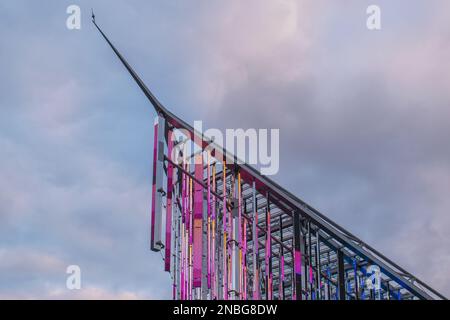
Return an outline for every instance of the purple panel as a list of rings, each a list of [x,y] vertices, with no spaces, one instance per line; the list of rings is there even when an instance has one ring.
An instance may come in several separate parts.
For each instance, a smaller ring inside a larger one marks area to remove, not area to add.
[[[294,260],[294,270],[297,275],[300,275],[301,273],[301,252],[298,250],[295,251]]]
[[[181,198],[182,214],[182,223],[186,223],[186,184],[186,176],[183,172],[182,175],[182,187],[181,194],[182,200]],[[184,164],[183,167],[184,169]]]
[[[193,207],[194,205],[193,200],[194,202],[193,195],[193,187],[195,187],[195,183],[193,186],[193,179],[189,177],[188,182],[188,201],[187,199],[189,211],[188,212],[188,219],[189,239],[189,243],[192,247],[193,241]]]

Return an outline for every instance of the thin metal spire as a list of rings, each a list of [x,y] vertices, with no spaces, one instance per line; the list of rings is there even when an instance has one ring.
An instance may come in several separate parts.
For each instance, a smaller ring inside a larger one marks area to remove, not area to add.
[[[153,106],[158,114],[160,114],[165,117],[169,114],[165,107],[162,105],[145,84],[125,59],[115,47],[97,24],[95,18],[94,13],[92,9],[92,21],[95,26],[109,45],[131,75],[137,83],[146,96]]]

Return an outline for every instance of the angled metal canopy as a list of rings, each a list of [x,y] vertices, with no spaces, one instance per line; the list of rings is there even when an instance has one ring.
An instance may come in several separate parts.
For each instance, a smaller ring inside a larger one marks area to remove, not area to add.
[[[199,297],[206,298],[250,298],[246,293],[251,292],[253,299],[261,298],[260,293],[265,292],[268,300],[276,293],[278,298],[307,299],[312,297],[319,298],[331,297],[331,289],[326,290],[322,282],[334,287],[336,297],[358,299],[362,297],[359,279],[365,277],[367,266],[372,264],[379,267],[384,276],[381,282],[384,292],[383,297],[392,297],[396,287],[399,297],[403,289],[406,297],[421,299],[445,299],[447,298],[417,278],[373,248],[273,181],[245,163],[229,165],[227,159],[235,159],[235,156],[216,144],[165,108],[149,89],[96,23],[95,17],[92,13],[92,22],[141,89],[154,108],[160,120],[160,135],[164,134],[161,127],[173,129],[183,129],[201,141],[201,147],[213,146],[214,158],[223,160],[223,171],[222,186],[224,195],[228,186],[235,186],[238,176],[229,179],[225,172],[239,172],[240,188],[253,189],[253,208],[249,211],[241,210],[245,221],[237,230],[256,236],[253,240],[247,239],[239,247],[241,253],[252,253],[254,259],[243,264],[244,269],[251,266],[253,271],[247,273],[254,283],[248,289],[246,283],[251,281],[244,274],[236,288],[229,284],[225,278],[232,278],[230,270],[216,270],[223,275],[219,279],[228,289],[221,293],[210,284],[209,277],[208,286],[202,287]],[[192,290],[200,285],[194,281],[200,281],[194,274],[190,284],[178,276],[174,284],[174,298],[187,299],[193,297],[186,294],[187,287]],[[165,162],[199,186],[205,188],[211,182],[209,170],[207,180],[203,181],[203,175],[193,175],[185,168],[178,167],[167,157],[163,156]],[[152,248],[156,251],[166,249],[166,271],[181,272],[178,265],[170,265],[170,241],[164,246],[162,240]],[[250,223],[258,220],[258,216],[262,216],[267,220],[262,227],[256,222],[256,229],[247,232],[246,222]],[[265,216],[258,213],[257,198],[263,202],[267,209]],[[279,212],[280,221],[275,223],[269,212],[274,206]],[[266,265],[259,267],[260,249],[266,250]],[[251,196],[239,189],[239,197],[251,201]],[[291,265],[289,282],[286,279],[285,263]],[[272,272],[280,285],[279,288],[272,288]],[[279,270],[273,272],[272,257],[278,262]],[[266,235],[266,244],[260,242],[261,232]],[[223,218],[227,212],[225,201],[221,210]],[[355,276],[348,275],[353,263],[355,271]],[[280,257],[290,251],[289,261]],[[273,250],[275,245],[280,245],[280,251],[276,254]],[[218,189],[212,191],[214,199],[219,196]],[[345,282],[351,283],[353,289],[345,289]],[[166,229],[166,241],[170,234],[169,225]],[[168,213],[166,222],[172,220],[172,213]],[[266,275],[266,279],[259,280],[259,273]],[[233,256],[223,258],[233,262]],[[232,232],[224,232],[224,235],[233,236]],[[164,194],[168,191],[172,194],[172,188],[168,187]],[[155,126],[155,144],[158,130]],[[327,255],[328,267],[324,266]],[[311,275],[308,283],[308,269]],[[251,244],[252,248],[247,248],[247,243]],[[175,254],[174,261],[180,258]],[[311,278],[312,272],[318,275]],[[155,159],[159,151],[155,150]],[[311,279],[315,279],[316,283],[312,283]]]

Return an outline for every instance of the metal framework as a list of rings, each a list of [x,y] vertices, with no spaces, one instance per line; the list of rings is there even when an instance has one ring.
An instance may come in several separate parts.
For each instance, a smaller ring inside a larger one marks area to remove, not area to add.
[[[235,157],[173,114],[161,104],[97,25],[93,15],[93,23],[147,97],[157,113],[154,129],[153,174],[151,218],[151,250],[163,253],[165,271],[170,272],[173,280],[173,298],[182,300],[201,299],[230,299],[255,300],[290,299],[294,300],[437,299],[447,298],[326,217],[315,209],[245,163],[238,163]]]

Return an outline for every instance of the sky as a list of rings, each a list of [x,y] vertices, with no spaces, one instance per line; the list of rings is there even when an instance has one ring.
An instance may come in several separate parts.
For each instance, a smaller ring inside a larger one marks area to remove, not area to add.
[[[90,22],[90,9],[94,7],[98,23],[164,105],[187,122],[202,120],[205,128],[280,128],[280,171],[273,179],[442,293],[450,297],[450,145],[450,63],[450,2],[443,0],[354,0],[338,1],[266,0],[122,1],[43,1],[0,0],[0,251],[0,299],[171,299],[171,276],[163,271],[162,256],[149,250],[149,237],[154,110]],[[82,273],[82,290],[66,289],[66,267],[78,264]],[[366,8],[373,3],[381,8],[381,30],[371,31],[366,28]],[[74,4],[81,7],[82,22],[80,31],[66,28],[67,6]]]

